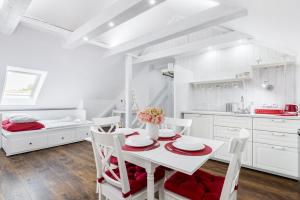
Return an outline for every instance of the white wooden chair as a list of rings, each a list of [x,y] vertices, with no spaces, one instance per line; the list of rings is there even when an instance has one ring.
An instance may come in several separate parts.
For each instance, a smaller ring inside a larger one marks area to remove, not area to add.
[[[134,165],[129,163],[125,163],[122,153],[121,149],[124,144],[125,140],[125,136],[122,134],[100,133],[95,127],[91,129],[93,149],[94,153],[97,171],[97,186],[100,200],[103,195],[106,199],[113,200],[129,199],[138,200],[143,200],[147,198],[147,191],[146,187],[147,183],[147,176],[140,173],[146,173],[143,168]],[[161,168],[158,174],[154,173],[159,176],[155,184],[155,192],[163,188],[163,182],[164,172]],[[118,168],[112,168],[109,162],[110,157],[113,153],[117,156],[118,160]],[[140,182],[132,183],[135,181],[133,177],[139,177],[136,179]],[[137,189],[136,185],[137,186],[142,188]],[[132,172],[137,169],[136,173]],[[135,189],[131,188],[135,186]],[[162,194],[161,190],[159,194]]]
[[[241,155],[245,148],[247,141],[249,137],[249,132],[243,128],[240,132],[238,137],[232,138],[230,142],[229,151],[232,155],[229,166],[227,172],[226,177],[215,176],[201,170],[199,170],[191,176],[183,174],[178,172],[169,178],[165,183],[165,189],[164,196],[166,200],[183,200],[194,199],[190,196],[195,194],[194,198],[201,200],[202,199],[208,198],[206,195],[209,195],[209,198],[215,200],[236,200],[237,198],[238,181],[241,164]],[[180,181],[179,185],[180,184],[184,184],[188,180],[197,182],[197,188],[193,188],[190,184],[190,193],[187,191],[182,192],[178,185],[178,181]],[[210,188],[209,192],[210,191],[215,191],[215,193],[207,193],[206,191],[202,192],[201,187],[199,190],[199,185],[203,184],[205,189],[209,185],[216,188]],[[214,180],[216,182],[209,182],[209,184],[204,183],[208,180],[210,181]],[[174,185],[173,183],[177,181]]]
[[[120,125],[121,120],[120,116],[114,116],[112,117],[96,118],[94,118],[92,119],[95,125],[99,130],[101,132],[111,133],[114,129],[115,128],[119,128],[119,123]],[[104,130],[103,127],[109,127],[109,129],[108,130]]]
[[[192,123],[192,119],[188,119],[172,118],[165,117],[165,119],[162,125],[163,128],[171,128],[177,130],[177,129],[181,129],[179,133],[180,134],[190,135],[190,130]]]

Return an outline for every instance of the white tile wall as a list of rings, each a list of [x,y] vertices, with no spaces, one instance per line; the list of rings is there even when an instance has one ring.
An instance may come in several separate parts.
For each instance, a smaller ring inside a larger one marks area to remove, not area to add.
[[[287,68],[286,72],[284,72],[283,67],[267,69],[252,70],[251,65],[258,64],[257,62],[264,63],[282,62],[286,60],[287,56],[273,50],[260,46],[249,44],[243,44],[235,47],[217,51],[211,51],[204,54],[184,57],[176,59],[176,64],[182,67],[189,69],[193,72],[195,80],[212,80],[226,78],[233,78],[236,74],[249,71],[253,74],[253,80],[245,82],[245,85],[241,84],[236,84],[196,86],[192,88],[192,97],[193,101],[189,102],[190,109],[213,110],[217,110],[224,111],[226,102],[240,102],[240,96],[244,96],[247,104],[253,101],[255,105],[272,104],[282,105],[286,103],[295,103],[295,67],[293,66]],[[271,91],[262,89],[261,85],[264,80],[268,80],[275,88]]]

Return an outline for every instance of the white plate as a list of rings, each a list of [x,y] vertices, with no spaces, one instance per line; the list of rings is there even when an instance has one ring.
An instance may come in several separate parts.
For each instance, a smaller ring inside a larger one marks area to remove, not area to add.
[[[137,136],[132,136],[126,139],[125,144],[129,146],[136,147],[143,147],[148,146],[154,143],[154,141],[144,136],[140,135],[135,135]]]
[[[160,129],[159,132],[159,137],[163,138],[167,138],[174,137],[176,134],[174,130],[170,129]]]
[[[197,151],[201,150],[205,148],[205,145],[201,143],[193,141],[193,140],[184,139],[180,139],[180,138],[176,140],[173,144],[174,147],[182,150],[191,151]]]
[[[119,128],[115,130],[115,133],[120,133],[125,135],[125,136],[135,133],[133,132],[137,132],[133,129],[127,128]]]

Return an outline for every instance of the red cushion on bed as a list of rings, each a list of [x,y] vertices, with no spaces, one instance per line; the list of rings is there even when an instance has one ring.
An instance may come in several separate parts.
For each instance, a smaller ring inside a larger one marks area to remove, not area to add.
[[[219,200],[222,190],[225,178],[220,176],[215,176],[201,170],[197,170],[192,176],[188,175],[178,172],[177,172],[172,176],[165,182],[165,188],[170,191],[177,194],[192,200]]]
[[[137,166],[133,164],[127,163],[126,166],[128,177],[130,188],[130,194],[134,194],[145,188],[147,185],[147,174],[145,169],[141,167]],[[159,181],[160,179],[164,178],[164,171],[162,168],[158,167],[155,172],[154,175],[154,179],[155,181]],[[106,171],[106,174],[111,178],[115,180],[116,180],[114,176],[112,175],[110,171]],[[114,172],[119,178],[120,176],[119,169],[117,168],[112,170],[114,171]]]
[[[6,119],[2,121],[2,125],[5,125],[10,123],[9,119]]]
[[[2,128],[5,130],[12,132],[24,131],[37,130],[44,128],[44,125],[38,122],[28,122],[26,123],[10,123],[2,125]]]

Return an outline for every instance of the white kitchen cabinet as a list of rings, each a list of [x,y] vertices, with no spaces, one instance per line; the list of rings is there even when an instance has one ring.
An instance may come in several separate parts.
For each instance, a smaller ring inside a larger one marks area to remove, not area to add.
[[[229,145],[229,139],[221,138],[217,137],[213,138],[216,140],[225,142],[225,144],[216,152],[215,157],[215,158],[223,160],[229,162],[231,158],[231,153],[230,155],[228,151]],[[252,142],[248,141],[244,151],[242,155],[242,163],[243,165],[252,166]]]
[[[213,138],[214,120],[214,116],[212,115],[191,114],[185,114],[184,117],[186,119],[192,119],[193,121],[192,123],[190,135],[193,136],[203,138],[207,138],[211,139]]]
[[[300,129],[300,120],[287,119],[281,118],[254,118],[253,121],[253,129],[258,130],[264,130],[268,131],[281,132],[292,133],[297,134],[298,129]]]
[[[265,144],[276,145],[288,147],[297,148],[298,146],[298,135],[296,134],[287,133],[275,132],[265,131],[253,130],[253,142]]]
[[[215,119],[214,124],[218,126],[233,127],[239,128],[252,129],[252,119],[251,117],[233,116],[215,116]]]
[[[235,138],[233,137],[238,137],[240,132],[241,128],[226,127],[220,126],[214,126],[214,137],[222,138],[226,139]],[[249,133],[249,140],[247,141],[252,141],[252,130],[250,129],[246,129]]]
[[[281,174],[297,177],[299,176],[298,167],[298,149],[294,148],[264,144],[257,143],[253,143],[253,166],[257,168]]]

